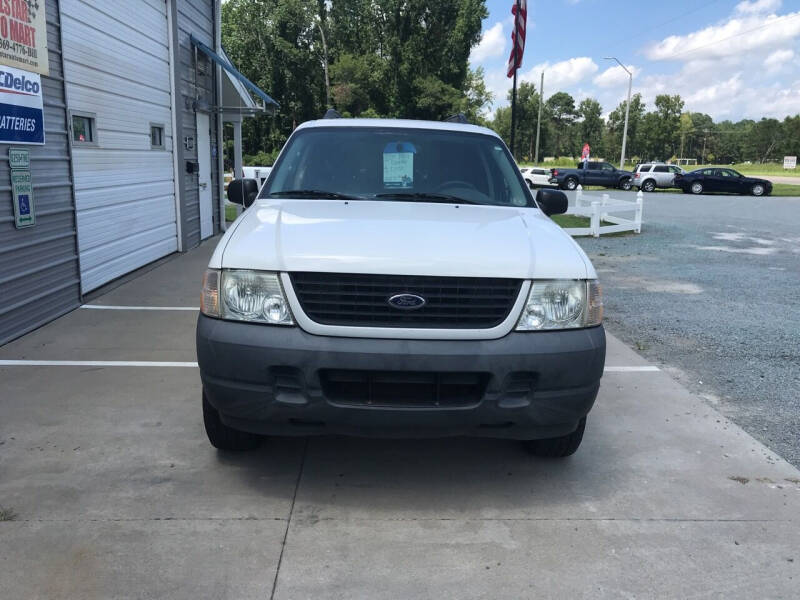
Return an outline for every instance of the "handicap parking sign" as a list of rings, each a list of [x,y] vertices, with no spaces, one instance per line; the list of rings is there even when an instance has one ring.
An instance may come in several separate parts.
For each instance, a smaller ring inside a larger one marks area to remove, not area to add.
[[[31,226],[35,224],[35,218],[31,175],[30,170],[15,170],[11,171],[12,194],[14,206],[15,224],[17,228],[21,228]]]

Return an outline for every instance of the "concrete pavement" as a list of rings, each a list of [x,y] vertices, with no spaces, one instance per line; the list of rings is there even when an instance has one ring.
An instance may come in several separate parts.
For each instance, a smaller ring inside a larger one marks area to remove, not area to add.
[[[253,454],[220,454],[207,443],[201,422],[199,376],[194,368],[83,366],[0,366],[0,505],[17,513],[14,521],[0,522],[0,597],[18,598],[443,598],[796,597],[800,578],[800,473],[662,372],[607,372],[580,451],[569,460],[533,460],[514,442],[481,439],[381,440],[340,438],[272,439]],[[194,362],[193,311],[79,310],[0,349],[0,360],[97,360]],[[211,242],[91,301],[103,305],[196,306],[200,276],[213,246]],[[637,367],[649,363],[611,336],[606,365]]]

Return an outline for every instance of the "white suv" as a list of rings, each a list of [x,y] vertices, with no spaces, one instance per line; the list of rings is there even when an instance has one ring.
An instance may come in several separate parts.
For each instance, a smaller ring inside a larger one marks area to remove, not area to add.
[[[661,163],[644,163],[637,166],[634,172],[631,186],[640,189],[645,192],[652,192],[657,188],[672,188],[677,187],[675,184],[675,175],[678,174],[684,175],[685,171],[678,166]]]
[[[566,196],[558,190],[539,190],[535,200],[501,139],[488,129],[464,124],[398,120],[332,118],[303,124],[291,135],[260,192],[253,180],[234,180],[228,187],[229,201],[249,206],[218,243],[205,274],[196,340],[203,390],[204,419],[210,443],[221,449],[246,449],[258,445],[260,435],[340,434],[390,436],[476,435],[526,440],[530,451],[544,456],[567,456],[577,449],[603,373],[605,350],[601,296],[596,274],[584,251],[547,215],[567,210]]]

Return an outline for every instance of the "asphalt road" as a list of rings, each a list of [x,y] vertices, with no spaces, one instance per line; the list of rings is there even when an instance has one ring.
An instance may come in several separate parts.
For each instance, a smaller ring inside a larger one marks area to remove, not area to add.
[[[604,287],[607,328],[654,362],[676,368],[675,376],[755,437],[795,465],[800,465],[800,227],[800,198],[761,198],[726,196],[695,196],[659,193],[645,196],[643,234],[578,240],[594,262]]]

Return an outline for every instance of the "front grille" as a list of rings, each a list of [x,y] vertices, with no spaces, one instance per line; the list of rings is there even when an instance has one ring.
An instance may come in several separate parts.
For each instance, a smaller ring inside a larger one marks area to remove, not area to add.
[[[491,278],[412,276],[296,272],[290,274],[292,285],[304,312],[312,320],[318,323],[328,325],[457,329],[481,329],[495,327],[506,319],[518,296],[522,281],[517,279]],[[421,296],[426,302],[423,307],[413,310],[400,310],[387,303],[392,296],[405,293]]]
[[[363,370],[340,370],[326,369],[319,372],[321,387],[326,398],[333,403],[368,406],[419,407],[455,407],[472,406],[479,403],[483,397],[490,375],[485,373],[377,371]]]

